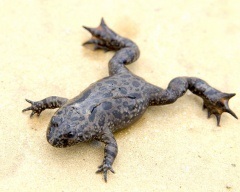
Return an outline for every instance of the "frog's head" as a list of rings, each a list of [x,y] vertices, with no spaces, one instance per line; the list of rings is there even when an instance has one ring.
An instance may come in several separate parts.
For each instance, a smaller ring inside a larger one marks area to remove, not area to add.
[[[71,146],[77,143],[85,141],[90,139],[90,135],[89,137],[85,132],[83,135],[84,129],[85,128],[86,129],[88,125],[85,121],[85,117],[78,112],[73,108],[69,110],[69,108],[61,108],[53,115],[47,129],[47,140],[52,146],[61,148]]]

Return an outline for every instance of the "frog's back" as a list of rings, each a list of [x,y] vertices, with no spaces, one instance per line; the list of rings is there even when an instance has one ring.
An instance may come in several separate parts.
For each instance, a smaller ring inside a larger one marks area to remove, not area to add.
[[[146,109],[148,105],[148,99],[146,87],[146,81],[139,77],[129,72],[127,73],[121,73],[110,76],[102,79],[92,84],[79,95],[68,102],[65,106],[70,108],[74,106],[80,113],[85,116],[89,124],[96,126],[96,123],[101,126],[110,128],[112,132],[114,132],[127,126],[132,123],[136,120],[143,114]]]

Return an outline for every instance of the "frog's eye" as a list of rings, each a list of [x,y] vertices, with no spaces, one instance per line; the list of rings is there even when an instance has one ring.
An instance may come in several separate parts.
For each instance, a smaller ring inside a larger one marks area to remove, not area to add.
[[[74,137],[75,133],[72,131],[71,131],[67,133],[67,137],[70,138]]]

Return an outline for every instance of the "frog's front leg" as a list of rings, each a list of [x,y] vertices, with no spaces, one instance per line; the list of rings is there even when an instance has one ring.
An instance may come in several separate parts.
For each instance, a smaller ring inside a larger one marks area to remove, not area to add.
[[[58,108],[65,104],[68,100],[68,99],[60,97],[55,96],[51,96],[42,100],[34,102],[35,101],[31,101],[27,99],[26,100],[27,102],[31,104],[31,106],[22,110],[22,112],[29,111],[27,110],[32,110],[32,112],[30,116],[31,118],[35,113],[39,116],[43,110],[48,109],[53,109]]]
[[[238,118],[234,112],[230,109],[228,103],[230,98],[232,98],[236,94],[232,94],[224,93],[212,87],[204,81],[201,79],[193,77],[177,77],[170,82],[167,88],[168,89],[163,90],[163,89],[157,87],[153,88],[153,90],[150,95],[150,105],[161,105],[170,104],[174,102],[185,93],[188,89],[193,93],[197,95],[203,99],[203,109],[207,109],[208,111],[208,117],[209,117],[213,114],[216,116],[217,120],[217,125],[220,126],[220,119],[223,112],[226,112],[230,114],[237,119],[239,119]]]
[[[115,173],[113,169],[112,170],[112,165],[117,155],[118,149],[116,141],[113,135],[110,130],[106,129],[108,130],[104,130],[104,133],[97,137],[96,140],[103,142],[105,145],[104,152],[104,156],[103,163],[98,167],[99,169],[95,172],[97,173],[101,173],[102,171],[104,175],[104,179],[106,183],[107,181],[107,173],[109,169],[112,173]]]

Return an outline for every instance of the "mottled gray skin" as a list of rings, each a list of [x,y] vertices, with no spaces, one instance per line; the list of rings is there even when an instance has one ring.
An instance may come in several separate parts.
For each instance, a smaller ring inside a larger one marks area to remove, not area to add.
[[[210,86],[204,81],[198,78],[190,77],[179,77],[172,80],[166,89],[160,88],[147,82],[142,78],[135,75],[124,66],[133,62],[138,59],[140,53],[136,44],[129,39],[121,37],[107,27],[103,19],[100,26],[96,28],[92,28],[84,27],[92,34],[92,38],[83,45],[93,44],[96,49],[102,49],[106,51],[117,51],[109,63],[109,76],[102,79],[92,84],[79,95],[72,99],[69,99],[53,96],[37,102],[27,101],[33,105],[22,111],[32,110],[32,117],[36,112],[38,116],[43,110],[51,108],[59,108],[53,116],[48,126],[47,133],[47,139],[49,143],[55,147],[67,147],[82,142],[93,140],[97,140],[105,143],[103,164],[99,166],[98,172],[103,172],[105,181],[107,181],[107,170],[113,172],[112,165],[117,154],[118,150],[116,141],[113,135],[114,132],[123,129],[139,119],[146,110],[148,106],[170,104],[174,102],[188,90],[201,97],[204,102],[203,107],[208,109],[208,118],[213,113],[217,118],[217,125],[219,126],[221,114],[226,111],[236,118],[238,117],[228,108],[228,100],[236,94],[231,94],[223,93]]]

